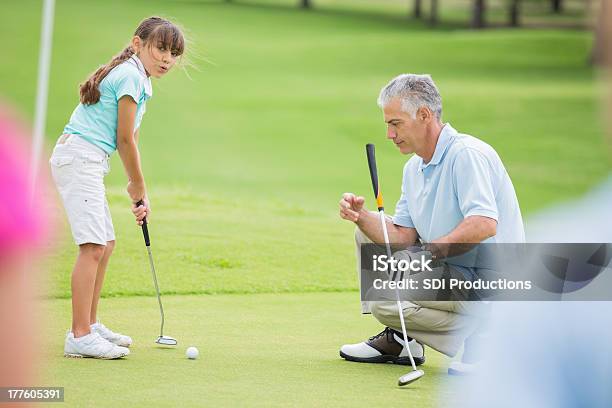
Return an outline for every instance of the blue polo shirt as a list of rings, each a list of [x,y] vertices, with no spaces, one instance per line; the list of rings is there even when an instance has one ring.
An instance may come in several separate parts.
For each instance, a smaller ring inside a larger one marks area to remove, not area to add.
[[[69,121],[63,130],[63,134],[75,134],[105,151],[110,156],[117,148],[117,134],[118,101],[124,96],[129,95],[137,104],[137,111],[135,121],[134,132],[139,128],[146,109],[146,102],[152,95],[152,88],[150,79],[147,75],[143,65],[137,56],[133,55],[129,59],[112,69],[99,85],[100,95],[100,100],[92,105],[79,104],[73,112]]]
[[[493,148],[484,142],[471,136],[459,133],[447,123],[440,133],[433,157],[427,165],[418,155],[413,155],[404,167],[401,197],[397,204],[393,222],[397,225],[416,229],[421,238],[426,242],[430,242],[449,233],[459,225],[464,218],[477,215],[491,218],[497,220],[497,234],[483,242],[521,243],[525,241],[524,227],[517,197],[509,176],[501,160]]]

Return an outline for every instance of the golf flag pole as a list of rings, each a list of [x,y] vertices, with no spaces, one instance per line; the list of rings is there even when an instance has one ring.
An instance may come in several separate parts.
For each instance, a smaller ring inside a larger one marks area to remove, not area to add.
[[[39,57],[36,99],[32,145],[30,164],[30,201],[33,201],[39,167],[39,162],[42,149],[45,128],[47,108],[48,90],[52,43],[54,12],[54,0],[44,0],[41,29]]]
[[[375,146],[372,144],[366,144],[366,152],[370,175],[378,210],[380,217],[384,240],[388,259],[392,257],[390,242],[387,229],[383,198],[379,183],[375,154]],[[396,286],[396,293],[398,312],[400,319],[404,343],[413,369],[412,372],[401,377],[398,382],[400,386],[408,384],[416,380],[424,375],[424,371],[416,369],[416,365],[409,346],[408,338],[400,298],[399,291]]]

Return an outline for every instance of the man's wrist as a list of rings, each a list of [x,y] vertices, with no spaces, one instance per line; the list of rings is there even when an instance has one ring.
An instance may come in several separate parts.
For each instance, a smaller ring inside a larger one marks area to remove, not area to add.
[[[449,245],[444,238],[439,238],[429,243],[425,244],[424,248],[431,253],[433,258],[436,260],[445,259],[448,255],[449,249]]]
[[[367,209],[362,208],[362,209],[358,211],[358,215],[357,219],[354,223],[358,226],[362,226],[365,221],[365,216],[366,218],[369,214],[369,211],[365,210]]]

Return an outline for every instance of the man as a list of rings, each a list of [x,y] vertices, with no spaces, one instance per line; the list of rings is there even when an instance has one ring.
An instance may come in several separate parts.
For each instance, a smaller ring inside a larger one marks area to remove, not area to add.
[[[404,167],[401,197],[397,204],[394,218],[386,220],[390,242],[408,247],[420,240],[439,248],[447,244],[456,244],[490,242],[524,242],[523,224],[519,206],[512,183],[499,157],[492,147],[474,137],[459,133],[448,124],[442,123],[442,103],[438,89],[429,75],[404,74],[395,78],[381,90],[378,102],[383,111],[389,139],[394,143],[402,154],[413,154]],[[425,362],[423,343],[451,357],[455,355],[469,336],[471,341],[478,336],[478,329],[485,321],[486,309],[476,302],[456,301],[403,301],[402,309],[409,337],[409,346],[417,364]],[[380,302],[362,303],[362,313],[370,312],[387,328],[364,342],[341,346],[340,355],[349,361],[408,363],[406,346],[402,338],[399,314],[396,302]],[[360,245],[367,242],[383,243],[384,239],[378,214],[365,210],[363,197],[346,192],[340,201],[340,217],[356,223],[357,263],[360,272]],[[476,278],[476,269],[457,265],[447,266],[469,278]],[[467,349],[463,357],[470,355]]]

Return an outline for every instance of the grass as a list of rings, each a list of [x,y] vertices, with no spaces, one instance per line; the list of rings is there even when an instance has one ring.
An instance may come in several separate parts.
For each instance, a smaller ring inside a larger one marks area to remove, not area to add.
[[[497,149],[513,180],[523,212],[527,216],[553,203],[583,194],[610,171],[599,110],[599,91],[594,70],[586,64],[592,44],[590,31],[541,29],[469,31],[448,20],[434,31],[398,12],[400,3],[359,2],[356,12],[343,1],[318,2],[314,10],[302,11],[283,2],[149,1],[111,1],[95,3],[66,0],[57,3],[47,129],[48,147],[61,131],[77,101],[77,84],[125,45],[139,20],[154,13],[173,17],[187,27],[198,70],[188,69],[191,79],[178,70],[155,84],[141,132],[143,165],[153,206],[151,229],[154,255],[164,295],[168,306],[169,332],[181,338],[181,347],[196,344],[204,356],[196,362],[184,361],[181,351],[160,351],[151,346],[157,314],[142,237],[133,223],[124,191],[125,176],[115,155],[107,185],[118,241],[105,284],[103,307],[109,326],[130,330],[137,340],[133,355],[123,362],[67,361],[58,357],[69,310],[69,276],[75,254],[60,205],[48,204],[58,222],[53,246],[46,260],[49,272],[46,306],[51,317],[48,376],[66,388],[67,401],[77,404],[107,405],[111,395],[115,405],[129,406],[152,403],[196,405],[203,399],[225,405],[238,399],[248,405],[362,405],[406,398],[423,406],[436,405],[444,390],[446,359],[432,352],[425,378],[413,392],[393,389],[393,382],[404,368],[343,364],[336,356],[338,345],[374,334],[379,325],[358,315],[351,225],[337,219],[337,201],[344,190],[363,194],[373,206],[363,146],[368,142],[377,142],[379,173],[388,208],[398,199],[404,158],[384,138],[384,124],[375,102],[379,89],[394,75],[404,72],[429,72],[436,79],[444,99],[444,118],[459,130],[480,137]],[[3,15],[11,15],[0,27],[0,34],[9,40],[9,56],[0,67],[1,95],[31,118],[34,101],[40,2],[25,0],[2,4]],[[152,374],[167,371],[178,381],[162,382]],[[94,384],[109,387],[110,393],[87,393]],[[102,370],[112,364],[115,377]]]
[[[226,200],[183,189],[172,189],[159,192],[149,228],[152,242],[152,248],[162,289],[165,294],[195,294],[330,291],[354,291],[356,272],[353,266],[353,245],[350,239],[352,228],[341,224],[341,229],[329,227],[337,222],[333,217],[322,212],[283,203],[249,203],[247,207],[241,200]],[[147,255],[140,230],[135,227],[131,214],[121,210],[117,203],[125,202],[122,191],[108,193],[115,214],[114,223],[118,231],[118,243],[110,264],[104,296],[153,295]],[[70,283],[67,276],[69,265],[74,261],[76,250],[67,237],[61,240],[60,250],[54,251],[49,262],[52,278],[52,294],[60,298],[70,297]],[[63,210],[58,206],[55,212],[61,215]]]
[[[69,307],[69,300],[50,300],[45,302],[45,312],[54,317],[47,326],[46,356],[53,362],[53,370],[41,381],[45,384],[65,387],[65,401],[68,406],[236,406],[273,407],[280,406],[378,406],[388,403],[434,406],[449,395],[451,387],[461,382],[460,378],[446,376],[447,358],[431,350],[427,350],[427,374],[410,388],[396,387],[397,378],[410,370],[407,366],[358,364],[344,361],[337,355],[339,344],[352,340],[357,341],[375,332],[380,327],[371,319],[359,318],[355,294],[318,294],[174,296],[165,298],[168,311],[166,333],[177,338],[180,344],[175,348],[162,347],[155,344],[158,317],[155,300],[131,297],[111,299],[104,302],[102,314],[112,316],[114,327],[132,335],[134,341],[129,358],[118,361],[60,359]],[[197,360],[188,360],[185,356],[186,347],[197,346],[201,354]],[[105,392],[90,392],[103,384]]]

